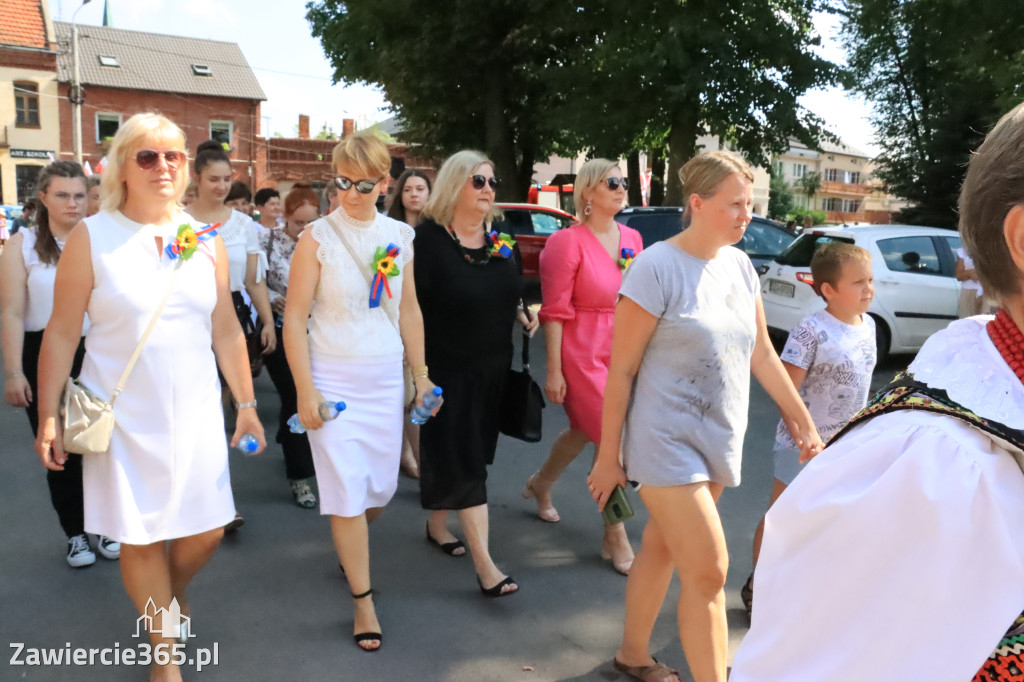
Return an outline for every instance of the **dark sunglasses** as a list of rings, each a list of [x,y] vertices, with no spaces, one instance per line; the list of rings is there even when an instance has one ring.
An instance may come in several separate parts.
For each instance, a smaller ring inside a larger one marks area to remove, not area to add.
[[[496,190],[500,183],[500,181],[495,177],[486,178],[485,176],[479,174],[471,176],[473,188],[477,190],[482,190],[486,184],[489,184],[492,190]]]
[[[336,177],[334,180],[335,185],[342,191],[347,191],[354,186],[357,191],[362,194],[369,194],[373,191],[375,187],[383,178],[383,176],[376,180],[370,180],[366,179],[357,181],[354,181],[346,177]]]
[[[620,186],[624,190],[628,190],[628,179],[626,178],[610,177],[606,179],[607,185],[610,190],[614,191],[618,190]]]
[[[135,160],[140,169],[148,170],[153,169],[158,163],[162,155],[169,169],[174,170],[184,163],[186,158],[184,152],[171,150],[162,152],[153,150],[142,150],[136,153]]]

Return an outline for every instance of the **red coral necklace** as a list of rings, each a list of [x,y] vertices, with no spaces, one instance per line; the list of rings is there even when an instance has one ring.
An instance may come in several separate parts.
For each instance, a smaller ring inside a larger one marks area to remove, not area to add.
[[[1024,383],[1024,335],[1010,317],[1005,309],[999,309],[994,319],[986,325],[990,338],[1004,360],[1022,383]]]

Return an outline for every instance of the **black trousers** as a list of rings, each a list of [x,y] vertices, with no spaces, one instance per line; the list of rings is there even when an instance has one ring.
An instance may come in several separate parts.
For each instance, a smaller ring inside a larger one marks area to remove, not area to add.
[[[307,435],[291,433],[286,421],[297,412],[297,393],[293,378],[285,354],[281,328],[276,326],[277,346],[274,352],[264,357],[264,364],[280,397],[279,423],[275,441],[282,446],[286,468],[286,475],[289,480],[297,480],[313,477],[315,473],[311,451]]]
[[[63,530],[69,538],[84,533],[84,508],[82,474],[82,455],[69,453],[63,471],[47,470],[47,481],[52,505],[56,512]],[[24,333],[22,365],[26,379],[31,389],[32,398],[26,410],[34,439],[38,429],[37,399],[38,395],[38,363],[43,331]],[[80,342],[74,357],[71,377],[77,377],[80,371],[85,352],[84,337]]]

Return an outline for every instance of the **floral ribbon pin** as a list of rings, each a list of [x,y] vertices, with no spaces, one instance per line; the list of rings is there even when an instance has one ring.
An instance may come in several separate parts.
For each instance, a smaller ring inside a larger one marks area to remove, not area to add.
[[[490,257],[499,256],[506,259],[510,259],[513,255],[516,242],[509,234],[493,231],[488,234],[492,242],[492,247],[490,253]]]
[[[200,246],[204,247],[206,254],[213,262],[214,258],[209,246],[206,242],[216,235],[220,222],[212,225],[207,225],[197,232],[190,224],[183,224],[179,226],[175,239],[165,247],[165,251],[170,259],[174,260],[180,257],[182,261],[188,261]]]
[[[369,308],[379,307],[383,293],[387,293],[388,298],[394,298],[387,279],[397,276],[400,272],[396,259],[400,251],[399,247],[390,242],[386,247],[377,247],[372,265],[373,277],[370,288]]]
[[[620,253],[621,257],[617,261],[621,271],[625,271],[633,261],[635,256],[635,250],[630,248],[622,248]]]

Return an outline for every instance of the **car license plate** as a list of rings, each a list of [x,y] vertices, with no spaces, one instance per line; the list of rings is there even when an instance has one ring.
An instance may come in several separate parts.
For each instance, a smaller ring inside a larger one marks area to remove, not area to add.
[[[785,282],[773,279],[769,280],[769,292],[781,296],[792,298],[795,296],[795,285]]]

